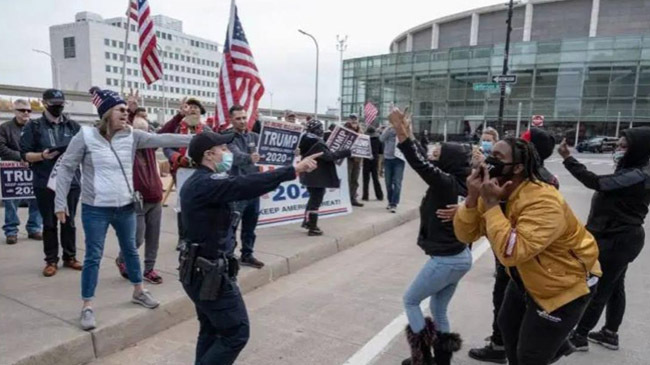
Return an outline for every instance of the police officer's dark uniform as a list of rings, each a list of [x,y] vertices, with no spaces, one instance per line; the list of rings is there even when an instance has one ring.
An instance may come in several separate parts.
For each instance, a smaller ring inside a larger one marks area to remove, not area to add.
[[[199,166],[183,186],[180,193],[182,218],[189,244],[181,253],[180,277],[185,290],[195,305],[200,327],[196,351],[196,364],[233,364],[239,353],[247,343],[249,336],[249,322],[244,302],[236,282],[238,268],[236,259],[228,258],[225,254],[232,230],[232,215],[231,202],[251,199],[272,191],[282,182],[295,179],[296,175],[294,167],[282,167],[266,173],[258,173],[241,176],[233,176],[217,173],[205,166]],[[215,146],[231,143],[233,135],[222,135],[214,133],[204,133],[194,136],[189,147],[189,157],[198,163],[202,160],[204,152]]]

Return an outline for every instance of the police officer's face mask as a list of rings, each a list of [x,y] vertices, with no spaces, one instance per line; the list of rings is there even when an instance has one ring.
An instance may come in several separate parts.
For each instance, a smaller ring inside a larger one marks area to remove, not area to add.
[[[220,162],[216,162],[215,164],[215,168],[217,172],[226,172],[230,170],[232,166],[233,162],[233,154],[230,152],[223,152],[222,155],[222,161]]]

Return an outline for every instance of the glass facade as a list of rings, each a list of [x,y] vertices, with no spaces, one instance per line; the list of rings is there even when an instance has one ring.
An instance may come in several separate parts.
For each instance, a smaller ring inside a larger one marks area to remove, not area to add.
[[[595,135],[614,135],[619,115],[621,130],[632,125],[650,124],[650,35],[603,38],[588,38],[516,43],[511,44],[509,74],[518,75],[517,83],[508,87],[504,110],[504,130],[515,132],[520,105],[521,109],[521,129],[525,128],[532,115],[544,115],[545,126],[559,135],[574,136],[578,125],[580,139]],[[414,131],[420,132],[426,129],[439,137],[446,131],[451,138],[461,138],[479,125],[495,125],[499,107],[499,92],[474,91],[473,84],[491,82],[491,76],[502,74],[504,45],[496,45],[388,54],[344,61],[342,86],[343,114],[360,113],[368,100],[376,105],[380,111],[379,120],[386,120],[391,105],[410,108],[413,113]]]

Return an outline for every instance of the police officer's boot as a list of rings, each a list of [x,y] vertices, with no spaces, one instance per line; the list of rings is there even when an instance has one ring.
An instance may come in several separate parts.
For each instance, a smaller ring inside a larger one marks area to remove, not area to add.
[[[323,233],[317,225],[318,221],[318,213],[309,212],[307,223],[309,228],[308,235],[309,236],[319,236],[323,234]]]
[[[461,349],[462,341],[459,334],[455,333],[444,333],[438,332],[435,340],[433,344],[433,347],[436,365],[450,365],[453,352],[456,352]]]

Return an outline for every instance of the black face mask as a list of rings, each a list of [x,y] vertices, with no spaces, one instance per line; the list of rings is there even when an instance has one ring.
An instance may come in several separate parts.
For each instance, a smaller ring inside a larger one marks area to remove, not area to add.
[[[506,166],[512,166],[516,163],[505,163],[496,158],[492,156],[486,158],[485,162],[487,166],[490,178],[495,178],[504,177],[509,181],[514,175],[512,167],[508,173],[504,172]]]
[[[48,105],[46,109],[53,117],[57,118],[61,116],[64,109],[64,105]]]

